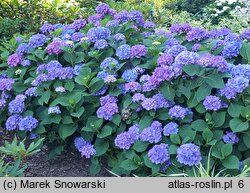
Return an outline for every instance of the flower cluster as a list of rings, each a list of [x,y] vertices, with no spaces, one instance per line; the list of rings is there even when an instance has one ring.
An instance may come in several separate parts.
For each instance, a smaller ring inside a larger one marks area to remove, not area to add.
[[[138,125],[134,125],[128,129],[129,130],[118,135],[117,136],[115,140],[115,144],[118,148],[122,149],[126,149],[126,150],[130,149],[131,145],[135,143],[135,141],[139,139],[139,127]]]
[[[96,113],[98,118],[102,118],[106,120],[112,120],[114,114],[118,113],[118,106],[116,102],[118,100],[115,97],[109,96],[108,95],[100,98],[101,108],[100,106]]]
[[[93,145],[90,143],[86,141],[81,137],[77,137],[79,138],[75,138],[74,142],[76,149],[80,152],[82,157],[89,158],[94,155],[96,154],[96,149],[95,151],[94,145]]]

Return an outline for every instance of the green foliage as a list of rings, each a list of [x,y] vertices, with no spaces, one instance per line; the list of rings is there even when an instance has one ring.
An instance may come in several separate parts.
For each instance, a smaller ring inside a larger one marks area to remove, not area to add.
[[[26,166],[22,166],[20,165],[21,161],[20,159],[16,160],[13,164],[9,163],[6,163],[4,159],[5,159],[5,156],[1,156],[3,157],[0,157],[0,177],[17,177],[22,176],[24,175],[24,171],[26,168]]]
[[[20,159],[22,160],[35,154],[40,151],[40,149],[43,144],[44,138],[39,139],[35,142],[33,142],[26,148],[25,144],[25,140],[18,142],[16,136],[10,144],[8,141],[5,141],[4,146],[2,147],[0,147],[0,153],[2,153],[6,155],[9,155],[15,158],[16,159]]]

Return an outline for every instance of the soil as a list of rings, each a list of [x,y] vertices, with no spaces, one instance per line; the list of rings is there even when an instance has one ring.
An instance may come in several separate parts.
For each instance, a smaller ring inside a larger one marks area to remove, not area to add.
[[[27,168],[25,171],[25,176],[30,177],[91,177],[89,170],[90,165],[92,160],[80,157],[80,153],[69,151],[64,153],[64,154],[53,159],[48,159],[48,151],[45,145],[40,152],[32,156],[26,160]],[[14,136],[5,130],[0,127],[0,145],[1,147],[6,140],[11,142]],[[97,176],[100,177],[108,177],[112,176],[106,169],[105,159],[102,163],[102,169]]]
[[[90,177],[89,169],[90,165],[90,160],[82,158],[78,153],[74,152],[67,152],[62,155],[50,160],[49,159],[47,155],[48,155],[46,148],[47,147],[44,147],[41,152],[32,156],[32,157],[27,160],[27,168],[25,172],[25,176],[28,177]],[[108,177],[112,175],[105,169],[105,164],[103,164],[101,172],[96,176],[101,177]]]

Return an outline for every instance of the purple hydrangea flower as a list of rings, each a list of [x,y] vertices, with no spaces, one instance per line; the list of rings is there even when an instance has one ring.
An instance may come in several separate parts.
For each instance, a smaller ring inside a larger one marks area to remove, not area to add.
[[[147,73],[146,75],[142,75],[140,78],[140,82],[147,82],[150,78],[150,77]]]
[[[149,159],[153,162],[151,163],[158,164],[162,164],[168,161],[170,158],[168,150],[168,145],[166,144],[160,143],[162,144],[156,145],[155,145],[149,150],[148,155]]]
[[[115,15],[114,14],[114,19],[119,21],[120,22],[127,22],[129,20],[130,14],[126,11],[122,11],[120,12]]]
[[[49,107],[48,110],[48,114],[61,114],[61,111],[59,106],[55,106],[53,107]]]
[[[242,93],[249,85],[249,80],[243,77],[239,76],[236,77],[228,79],[228,81],[225,86],[224,88],[220,89],[220,94],[224,96],[228,99],[234,99],[236,97],[237,93]]]
[[[112,120],[114,114],[118,113],[118,107],[116,103],[112,103],[108,104],[104,104],[106,105],[100,107],[97,111],[97,116],[98,118],[102,118],[106,120],[110,120],[108,121]]]
[[[72,24],[72,25],[75,30],[79,30],[85,27],[87,23],[86,20],[82,19],[77,19],[79,20],[75,20]]]
[[[71,40],[76,42],[81,41],[81,39],[85,37],[85,35],[84,34],[79,32],[75,32],[71,37]]]
[[[241,36],[244,41],[245,40],[250,40],[250,28],[249,28],[245,30],[241,33]]]
[[[46,51],[47,51],[49,55],[54,54],[58,55],[59,54],[63,52],[63,51],[60,47],[64,46],[65,44],[64,42],[60,41],[55,41],[51,43],[47,46]]]
[[[45,34],[48,33],[52,32],[56,29],[55,28],[52,24],[47,23],[43,24],[43,25],[40,29],[41,33]]]
[[[198,165],[202,159],[200,151],[200,148],[198,146],[191,143],[187,143],[189,144],[184,144],[180,146],[177,150],[177,160],[178,162],[189,166]]]
[[[227,71],[229,69],[229,65],[225,59],[221,56],[215,56],[211,54],[206,54],[199,56],[197,60],[197,64],[207,67],[216,68],[219,70],[217,71],[223,72]]]
[[[230,34],[231,32],[231,30],[225,27],[223,27],[219,29],[212,30],[209,34],[210,37],[215,39],[222,38]]]
[[[139,102],[144,100],[145,98],[145,96],[144,95],[140,93],[137,93],[133,95],[132,100],[134,102]]]
[[[155,23],[151,21],[147,21],[145,22],[143,27],[147,29],[155,29],[156,27]]]
[[[115,139],[115,144],[118,148],[127,150],[130,149],[131,145],[135,143],[135,141],[139,139],[139,126],[136,124],[129,128],[129,130],[118,135],[117,136]]]
[[[104,96],[100,98],[100,102],[101,106],[103,106],[107,104],[114,103],[116,103],[118,101],[116,97],[108,95]]]
[[[171,47],[166,49],[164,52],[167,53],[171,54],[174,58],[175,57],[180,53],[186,50],[186,47],[181,45],[175,45]]]
[[[38,120],[31,116],[27,116],[27,117],[21,119],[20,123],[19,124],[19,130],[23,131],[26,130],[31,131],[37,127],[38,125]]]
[[[200,44],[194,44],[192,47],[192,51],[196,52],[199,51],[202,45]]]
[[[189,114],[188,110],[189,110],[188,108],[184,108],[178,105],[173,106],[169,111],[169,115],[173,118],[178,119],[183,119]]]
[[[223,135],[223,140],[225,143],[234,144],[238,143],[239,141],[239,139],[235,133],[231,132],[225,132],[227,133]]]
[[[8,78],[0,78],[0,91],[5,91],[5,90],[9,91],[12,89],[12,85],[16,82],[12,79]]]
[[[151,125],[143,130],[140,135],[140,140],[145,142],[154,143],[159,143],[157,142],[161,141],[162,137],[162,124],[160,122],[156,121],[154,121]]]
[[[175,63],[180,64],[178,65],[183,66],[189,64],[195,64],[198,57],[198,55],[196,53],[187,51],[184,51],[180,53],[176,56],[175,61]]]
[[[25,91],[25,95],[31,97],[37,97],[37,94],[36,93],[37,87],[32,87],[30,88]]]
[[[208,96],[207,96],[204,101],[203,104],[206,110],[211,110],[216,111],[220,109],[221,109],[222,105],[222,102],[219,97],[215,96],[210,96],[212,95]]]
[[[155,68],[155,69],[153,73],[153,77],[155,77],[156,78],[158,82],[162,82],[167,80],[167,81],[172,79],[173,78],[175,74],[172,67],[166,66],[162,66],[164,67],[159,67]]]
[[[141,26],[145,25],[144,24],[144,18],[142,13],[136,10],[133,11],[129,14],[130,20],[134,21],[136,25]]]
[[[81,147],[82,147],[88,144],[87,140],[86,142],[82,137],[77,137],[76,139],[75,137],[74,144],[75,146],[78,151]]]
[[[46,41],[46,39],[47,39],[45,35],[41,34],[38,34],[31,36],[29,42],[29,44],[28,45],[33,48],[42,47]]]
[[[147,52],[147,48],[143,45],[140,44],[133,46],[131,48],[131,58],[140,58],[144,56],[146,56]]]
[[[89,144],[82,146],[79,150],[80,154],[81,152],[81,157],[89,158],[94,155],[96,154],[96,149],[95,151],[94,145],[90,144]]]
[[[127,92],[132,91],[130,92],[134,92],[138,91],[138,93],[141,89],[141,85],[137,82],[128,82],[130,83],[126,83],[125,86],[125,91]]]
[[[6,107],[6,103],[7,103],[5,99],[0,99],[0,109],[4,109],[2,108]]]
[[[173,56],[171,54],[165,53],[163,54],[158,58],[157,63],[159,66],[163,66],[170,65],[173,63]]]
[[[92,15],[88,17],[88,23],[93,23],[96,27],[100,27],[101,26],[100,23],[100,21],[105,17],[101,14],[94,14],[96,15]]]
[[[110,8],[108,4],[104,3],[100,3],[95,9],[98,14],[103,14],[104,15],[109,13]]]
[[[178,124],[177,124],[173,122],[170,122],[164,126],[163,131],[163,135],[165,136],[169,136],[173,134],[178,134],[179,130],[179,128]]]
[[[170,31],[173,33],[177,33],[178,34],[182,33],[186,33],[190,31],[191,29],[192,31],[192,26],[187,23],[184,23],[180,24],[174,24],[170,27]]]
[[[118,33],[113,36],[113,38],[116,39],[114,40],[118,42],[121,41],[125,40],[125,36],[121,33]]]
[[[96,41],[94,45],[95,48],[99,49],[103,49],[108,47],[108,42],[104,39],[100,39]]]
[[[8,57],[8,61],[7,62],[10,67],[15,67],[19,64],[21,64],[22,60],[22,54],[14,53],[16,54],[13,54]]]
[[[24,111],[25,105],[23,100],[19,100],[15,99],[16,100],[12,100],[9,104],[9,106],[8,110],[10,114],[21,113]]]
[[[168,32],[163,29],[156,29],[155,32],[156,35],[168,38],[172,38],[173,36],[174,35],[170,32]]]
[[[143,108],[147,110],[147,111],[152,110],[156,110],[157,108],[157,102],[152,98],[145,98],[142,102],[141,104]]]
[[[156,107],[157,109],[162,108],[168,108],[173,106],[174,104],[174,102],[172,101],[167,100],[161,93],[157,93],[159,94],[156,94],[151,98],[154,99],[156,103]]]
[[[18,129],[18,125],[22,118],[20,115],[13,115],[9,117],[6,121],[6,128],[9,132],[10,131]]]
[[[130,58],[131,52],[131,47],[129,45],[125,44],[124,44],[120,46],[119,46],[116,51],[116,56],[121,60],[125,60]]]
[[[74,142],[76,149],[80,152],[82,157],[89,158],[94,155],[96,154],[96,150],[94,149],[94,145],[93,145],[86,141],[81,137],[76,137],[78,138],[75,138]]]
[[[117,26],[119,26],[119,21],[117,20],[111,20],[107,22],[106,27],[109,28],[113,28]]]
[[[188,32],[186,37],[187,41],[191,42],[192,41],[200,41],[209,37],[209,33],[207,31],[197,27],[198,28],[193,28]]]
[[[31,61],[29,60],[23,60],[21,63],[22,66],[26,67],[31,65]]]
[[[24,54],[29,52],[29,48],[28,44],[24,43],[21,43],[16,50],[16,53],[20,54]]]

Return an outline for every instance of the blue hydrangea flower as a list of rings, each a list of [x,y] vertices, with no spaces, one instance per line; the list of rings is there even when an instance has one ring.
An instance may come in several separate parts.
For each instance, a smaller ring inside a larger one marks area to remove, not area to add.
[[[92,42],[95,42],[100,39],[108,39],[106,38],[110,37],[111,32],[110,31],[108,28],[102,27],[96,27],[94,28],[90,28],[87,33],[87,35],[88,39]]]
[[[226,132],[226,134],[224,134],[222,138],[225,143],[234,144],[238,143],[239,141],[239,139],[235,133],[231,132]]]
[[[129,130],[118,135],[117,136],[115,140],[115,144],[118,148],[122,149],[126,149],[126,150],[130,149],[131,145],[135,143],[136,139],[137,141],[139,137],[139,125],[136,124],[129,128]]]
[[[134,69],[128,69],[124,71],[122,75],[122,78],[127,82],[132,82],[136,81],[136,80],[138,76],[138,72]]]
[[[45,35],[41,34],[38,34],[31,36],[29,42],[29,44],[28,45],[33,48],[42,47],[46,41],[46,39],[47,39]]]
[[[211,110],[215,111],[219,110],[222,106],[222,102],[219,97],[215,96],[210,96],[212,95],[208,96],[207,96],[203,102],[203,104],[206,110]]]
[[[116,39],[114,40],[118,42],[121,41],[125,40],[125,36],[121,33],[118,33],[113,36],[113,38]]]
[[[158,164],[162,164],[169,160],[170,158],[168,150],[168,145],[166,144],[160,143],[162,144],[156,145],[155,145],[149,150],[148,155],[149,159],[153,162],[151,163]]]
[[[19,124],[19,130],[24,131],[24,130],[31,131],[37,127],[38,125],[38,120],[31,116],[27,116],[27,117],[21,119],[20,123]]]
[[[25,95],[31,97],[37,97],[37,94],[36,93],[37,87],[32,87],[30,88],[25,91]]]
[[[21,43],[16,50],[16,53],[23,54],[28,53],[30,48],[28,44],[24,43]]]
[[[10,114],[20,113],[24,112],[25,105],[23,100],[19,100],[15,99],[16,100],[12,100],[9,104],[9,106],[8,110]]]
[[[119,46],[116,51],[116,56],[121,60],[125,60],[130,58],[131,48],[129,45],[125,44],[124,44],[120,46]]]
[[[163,135],[166,136],[170,136],[172,134],[177,134],[179,130],[179,128],[178,124],[177,124],[173,122],[170,122],[164,126],[163,131]]]
[[[159,143],[157,142],[161,141],[162,137],[162,124],[160,122],[156,121],[154,121],[151,125],[143,130],[140,135],[140,140],[145,142],[154,143]]]
[[[55,106],[53,107],[49,107],[48,110],[48,114],[61,114],[61,111],[59,106]]]
[[[179,119],[183,119],[189,114],[189,110],[188,108],[184,108],[178,105],[176,105],[169,110],[169,114],[172,118]]]
[[[106,57],[100,65],[101,68],[106,68],[111,70],[113,69],[117,69],[121,66],[120,65],[117,60],[111,57],[107,57],[107,59]]]
[[[157,108],[157,102],[152,98],[146,98],[142,101],[141,106],[148,111],[151,110],[156,110]]]
[[[6,121],[6,128],[9,132],[10,131],[18,129],[19,122],[20,122],[22,118],[21,116],[16,114],[17,115],[13,115],[9,117]]]
[[[177,150],[177,161],[182,164],[190,166],[197,165],[199,164],[202,159],[200,151],[200,148],[198,146],[191,143],[187,143],[189,144],[184,144],[180,146]]]
[[[104,39],[100,39],[96,41],[94,45],[94,47],[100,50],[100,49],[104,49],[104,48],[108,47],[108,42]]]
[[[25,66],[30,66],[31,65],[31,61],[29,60],[23,60],[21,63],[21,65],[27,67]]]
[[[90,144],[89,144],[82,146],[79,150],[80,154],[81,152],[81,157],[83,157],[87,158],[87,159],[96,154],[96,149],[95,151],[94,145]]]

